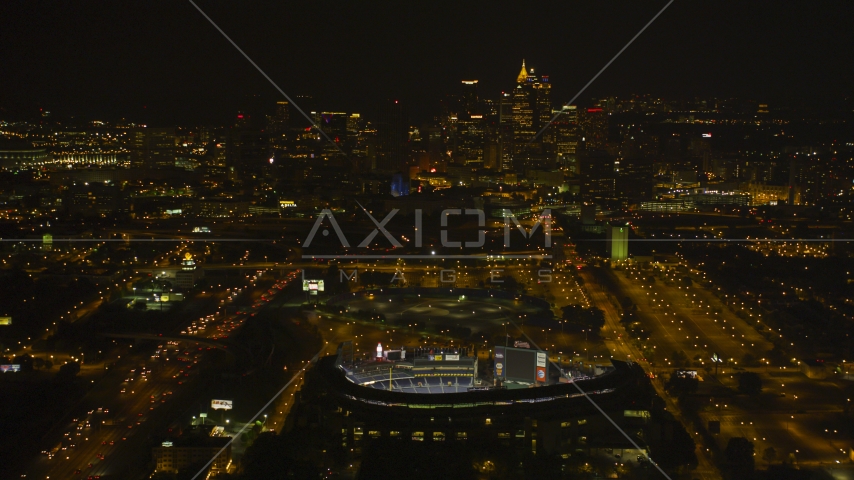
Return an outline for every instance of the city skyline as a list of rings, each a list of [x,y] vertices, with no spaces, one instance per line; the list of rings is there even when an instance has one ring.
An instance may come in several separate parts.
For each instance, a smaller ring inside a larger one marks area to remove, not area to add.
[[[661,6],[632,4],[609,10],[581,4],[527,12],[523,9],[513,24],[496,21],[501,10],[472,5],[450,16],[437,4],[422,11],[403,9],[404,22],[390,22],[392,13],[373,9],[293,7],[287,11],[272,6],[237,9],[223,5],[200,5],[291,95],[309,95],[322,100],[321,108],[366,112],[385,99],[397,98],[411,107],[414,120],[424,121],[436,112],[438,100],[462,78],[479,78],[482,95],[496,95],[510,88],[522,57],[539,72],[549,72],[555,84],[554,102],[566,103]],[[234,112],[269,105],[282,97],[188,4],[148,4],[134,11],[106,3],[91,11],[62,6],[46,11],[34,11],[32,5],[6,3],[4,17],[37,20],[64,42],[53,46],[27,21],[10,23],[2,51],[10,72],[0,96],[0,107],[14,117],[43,107],[64,116],[77,115],[110,119],[139,117],[141,123],[161,124],[178,123],[215,124],[225,122]],[[714,9],[675,2],[654,25],[577,100],[582,107],[594,97],[640,93],[681,98],[738,96],[772,103],[783,99],[807,103],[851,97],[850,32],[831,27],[846,17],[845,10],[810,9],[793,3],[766,9],[759,4],[724,4]],[[344,38],[343,33],[350,21],[366,25]],[[509,30],[532,32],[508,38],[499,32]],[[117,35],[126,42],[106,42],[107,35]],[[439,24],[455,35],[437,35]],[[326,22],[322,32],[311,29],[320,20]],[[101,14],[111,20],[95,28]],[[427,50],[444,53],[440,55],[422,55]],[[799,35],[777,35],[790,30]],[[403,41],[385,42],[399,36]]]
[[[200,0],[131,2],[0,2],[0,425],[0,478],[82,480],[495,479],[769,480],[854,479],[854,31],[854,3],[658,1],[651,2],[257,3]]]

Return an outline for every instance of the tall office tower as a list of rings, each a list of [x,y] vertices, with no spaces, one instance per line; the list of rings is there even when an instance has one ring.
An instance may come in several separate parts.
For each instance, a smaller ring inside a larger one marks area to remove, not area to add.
[[[377,143],[377,152],[376,169],[385,172],[392,173],[400,171],[405,167],[405,147],[408,135],[408,130],[403,108],[398,100],[384,102],[380,107],[376,117]]]
[[[523,59],[522,68],[516,79],[517,83],[511,94],[514,126],[514,154],[536,154],[541,153],[543,143],[554,143],[553,134],[542,135],[532,142],[539,130],[546,126],[551,118],[551,87],[548,76],[537,77],[532,69],[527,71]]]
[[[428,155],[430,168],[436,168],[444,172],[442,164],[443,159],[444,145],[443,132],[441,127],[433,125],[424,125],[421,130],[422,144],[424,149]]]
[[[269,133],[251,126],[247,115],[239,113],[235,126],[229,130],[226,147],[226,164],[230,171],[243,181],[261,177],[264,170],[269,168],[272,155],[270,137]]]
[[[130,133],[131,166],[138,168],[155,168],[174,167],[177,143],[177,137],[174,128],[135,128]]]
[[[365,128],[365,122],[359,113],[351,113],[347,119],[346,125],[347,135],[352,144],[357,144],[360,132]]]
[[[540,81],[533,84],[535,92],[535,115],[534,122],[537,132],[548,125],[553,116],[551,102],[551,86],[548,76],[544,75],[540,77]],[[553,144],[555,140],[555,136],[552,128],[547,128],[541,135],[541,139],[544,144]]]
[[[561,109],[553,111],[555,119],[552,129],[552,133],[559,166],[572,176],[578,176],[577,164],[579,141],[578,111],[575,105],[562,106]]]
[[[593,200],[609,200],[614,197],[616,188],[616,171],[615,158],[606,152],[601,150],[593,150],[591,151],[586,151],[581,159],[582,193],[586,199]]]
[[[452,135],[451,149],[453,162],[459,164],[472,164],[483,160],[483,146],[485,133],[484,128],[484,123],[481,115],[477,114],[470,118],[459,119],[453,124],[451,129]]]
[[[462,92],[460,114],[464,113],[469,116],[478,114],[480,113],[478,91],[477,89],[478,85],[478,80],[462,80]]]
[[[333,140],[339,147],[343,148],[348,136],[348,125],[349,119],[347,114],[343,112],[320,112],[320,120],[318,124],[323,132]],[[323,147],[326,153],[337,153],[338,149],[328,142],[325,142]]]
[[[608,119],[607,114],[602,107],[594,107],[586,109],[586,114],[582,121],[582,131],[586,149],[589,150],[605,150],[608,139]]]
[[[502,169],[501,155],[500,144],[490,141],[483,145],[483,166],[488,169],[495,171],[501,171]]]
[[[501,159],[502,169],[508,169],[512,165],[512,161],[514,144],[514,122],[512,98],[511,94],[502,91],[498,101],[498,136]]]
[[[516,86],[511,93],[514,130],[514,153],[522,153],[526,147],[528,142],[533,138],[536,133],[534,125],[534,110],[536,103],[535,91],[532,87],[533,79],[529,82],[529,77],[523,60],[522,65],[522,69],[517,77]]]
[[[609,223],[606,228],[606,237],[607,253],[611,261],[625,261],[628,257],[628,238],[630,227],[627,223],[620,222]]]
[[[290,105],[288,101],[277,101],[276,108],[274,114],[268,117],[267,131],[270,135],[271,147],[278,149],[285,149],[287,145],[290,114]]]

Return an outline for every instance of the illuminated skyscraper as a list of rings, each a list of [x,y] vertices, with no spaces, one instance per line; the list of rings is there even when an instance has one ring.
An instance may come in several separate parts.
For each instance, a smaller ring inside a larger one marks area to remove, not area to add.
[[[268,117],[268,131],[270,135],[271,144],[274,148],[283,149],[286,147],[290,116],[290,105],[288,101],[278,101],[276,107],[275,113]]]
[[[174,167],[177,143],[175,129],[171,128],[137,128],[132,130],[130,134],[131,142],[131,163],[133,167],[152,168],[163,168]]]
[[[479,107],[479,100],[477,86],[478,88],[478,80],[462,80],[462,89],[463,91],[461,101],[461,114],[466,114],[469,116],[481,113]]]
[[[552,116],[551,103],[551,86],[548,76],[536,77],[533,69],[527,70],[523,59],[522,68],[517,76],[516,85],[511,94],[514,132],[513,138],[514,146],[513,151],[514,155],[535,154],[541,154],[543,144],[554,144],[554,134],[549,130],[532,142],[536,134],[547,125]]]
[[[582,127],[585,144],[587,150],[603,150],[606,148],[608,139],[608,118],[607,114],[602,107],[596,107],[592,108],[588,108],[582,122]]]

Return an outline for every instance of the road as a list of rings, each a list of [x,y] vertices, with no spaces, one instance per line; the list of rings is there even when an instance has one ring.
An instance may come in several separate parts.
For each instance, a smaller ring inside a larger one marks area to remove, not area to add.
[[[137,478],[137,473],[148,471],[150,436],[164,433],[175,420],[184,416],[188,409],[198,404],[198,392],[202,391],[199,372],[205,365],[205,352],[213,347],[188,339],[182,342],[164,341],[153,354],[149,351],[125,355],[118,364],[104,375],[58,428],[46,435],[44,445],[47,450],[60,443],[66,448],[52,458],[47,455],[41,455],[28,465],[22,474],[29,478],[75,479],[99,476],[106,478]],[[184,328],[185,335],[195,335],[202,339],[214,339],[226,337],[241,325],[245,318],[245,314],[233,315],[212,315],[201,318]],[[255,304],[255,309],[265,306],[264,301]],[[245,288],[252,289],[252,282],[248,282]],[[255,296],[260,298],[260,292],[255,292]]]
[[[584,281],[591,302],[594,306],[603,310],[606,322],[604,329],[605,344],[615,358],[637,362],[641,364],[646,371],[651,371],[651,365],[645,360],[643,355],[628,339],[628,334],[620,322],[620,315],[603,286],[599,284],[595,270],[597,267],[582,270],[581,276]],[[698,466],[692,473],[699,476],[703,479],[713,480],[722,478],[721,474],[706,454],[705,449],[701,447],[702,439],[697,435],[693,435],[691,426],[686,424],[686,429],[692,436],[697,444],[696,453],[698,460]],[[661,381],[653,381],[652,383],[660,397],[665,400],[667,408],[679,419],[679,408],[664,391]]]

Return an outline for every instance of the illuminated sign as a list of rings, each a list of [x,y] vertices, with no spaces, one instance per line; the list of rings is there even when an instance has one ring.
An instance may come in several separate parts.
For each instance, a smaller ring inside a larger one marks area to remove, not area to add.
[[[536,380],[539,382],[545,382],[546,380],[546,371],[545,367],[541,367],[539,365],[536,369]]]
[[[213,399],[211,402],[211,408],[215,410],[218,409],[231,410],[233,406],[233,400],[227,400]]]
[[[303,291],[312,291],[316,292],[319,291],[324,291],[324,280],[303,280]]]
[[[712,136],[712,134],[710,133],[703,133],[702,136],[704,138],[711,138]]]
[[[460,357],[459,355],[446,355],[445,358],[446,360],[451,361],[457,361],[461,358]]]
[[[280,208],[292,208],[297,207],[295,201],[289,200],[280,200],[279,203]]]
[[[12,325],[12,317],[6,316],[4,317],[0,317],[0,325]]]
[[[645,410],[624,410],[624,417],[637,418],[646,418],[646,419],[650,418],[650,412]]]
[[[19,364],[10,364],[8,365],[0,365],[0,370],[3,373],[10,372],[8,371],[15,372],[20,372],[20,368],[21,369]]]
[[[503,369],[503,364],[499,362],[495,364],[495,366],[496,376],[500,377],[502,375]]]
[[[434,358],[435,361],[441,361],[443,360],[443,356],[441,355],[435,355]]]
[[[545,352],[537,352],[537,367],[546,367],[547,357]]]

